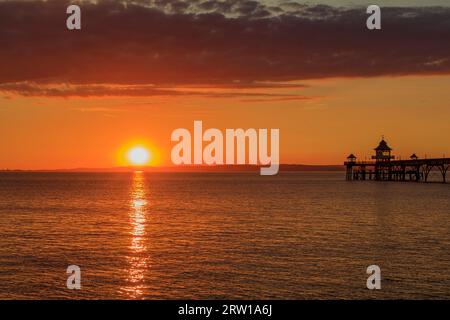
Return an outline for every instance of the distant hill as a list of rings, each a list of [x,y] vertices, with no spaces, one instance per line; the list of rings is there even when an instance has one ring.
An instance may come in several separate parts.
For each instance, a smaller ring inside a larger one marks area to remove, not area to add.
[[[129,172],[137,170],[147,172],[251,172],[260,170],[260,166],[256,165],[210,165],[212,166],[204,165],[183,165],[181,166],[159,167],[123,167],[101,168],[79,168],[67,169],[45,170],[0,170],[0,172]],[[345,166],[339,165],[314,165],[292,164],[281,164],[279,171],[284,172],[311,171],[343,171]]]

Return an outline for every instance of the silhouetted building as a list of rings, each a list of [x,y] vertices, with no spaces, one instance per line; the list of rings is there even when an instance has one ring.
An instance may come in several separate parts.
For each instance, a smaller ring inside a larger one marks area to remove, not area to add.
[[[350,154],[347,158],[348,162],[356,162],[357,157],[353,154]]]
[[[385,162],[390,161],[390,160],[395,158],[395,157],[391,155],[392,148],[389,147],[387,143],[384,139],[384,137],[383,137],[378,146],[374,149],[377,153],[371,158],[376,160],[376,162]]]

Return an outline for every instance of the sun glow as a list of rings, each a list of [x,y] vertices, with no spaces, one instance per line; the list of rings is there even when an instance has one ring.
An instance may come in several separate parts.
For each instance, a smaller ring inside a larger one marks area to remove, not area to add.
[[[116,164],[120,167],[126,168],[131,166],[133,171],[140,170],[145,170],[144,167],[156,167],[160,165],[161,161],[161,154],[159,148],[149,140],[143,139],[130,139],[122,142],[120,147],[116,151],[115,156],[116,160]]]
[[[149,150],[141,146],[137,146],[132,148],[127,152],[127,158],[130,164],[140,166],[145,165],[150,163],[151,159],[151,155]]]

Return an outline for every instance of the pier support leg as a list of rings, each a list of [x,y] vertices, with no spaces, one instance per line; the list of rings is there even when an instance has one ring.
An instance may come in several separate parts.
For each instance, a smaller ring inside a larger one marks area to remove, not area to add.
[[[420,168],[418,167],[416,168],[415,177],[415,181],[418,182],[420,181],[421,176],[420,172]]]
[[[424,165],[423,168],[423,179],[425,183],[426,181],[427,183],[428,179],[429,174],[433,167],[433,165]]]
[[[450,165],[443,165],[438,167],[442,175],[443,181],[443,183],[446,183],[446,174],[448,170],[450,167]]]

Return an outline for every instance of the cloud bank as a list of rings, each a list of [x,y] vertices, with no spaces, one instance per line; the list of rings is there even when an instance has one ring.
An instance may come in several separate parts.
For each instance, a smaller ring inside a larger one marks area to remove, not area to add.
[[[201,0],[111,1],[81,2],[82,14],[82,31],[68,31],[65,26],[67,1],[46,1],[14,1],[0,2],[0,90],[33,95],[63,95],[64,90],[54,91],[43,91],[50,84],[75,84],[82,95],[106,92],[105,85],[138,86],[133,89],[123,89],[128,95],[159,94],[149,86],[200,86],[205,84],[218,87],[258,87],[262,84],[333,77],[359,77],[440,74],[450,74],[450,7],[382,8],[382,31],[368,31],[365,26],[367,15],[364,8],[342,8],[323,5],[306,5],[290,2],[269,6],[257,1],[243,0]],[[70,95],[76,94],[71,86]]]

